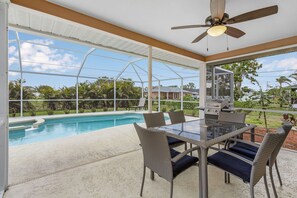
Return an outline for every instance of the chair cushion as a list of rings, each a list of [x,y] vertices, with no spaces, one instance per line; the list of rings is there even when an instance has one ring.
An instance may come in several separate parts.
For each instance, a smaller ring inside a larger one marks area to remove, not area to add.
[[[198,158],[193,156],[185,155],[185,156],[181,158],[181,159],[174,163],[174,162],[172,163],[173,169],[173,177],[175,177],[179,174],[187,169],[193,165],[198,161]],[[171,155],[172,158],[180,154],[179,152],[174,150],[175,149],[170,149]]]
[[[176,145],[177,144],[181,145],[179,144],[184,144],[185,142],[181,140],[179,140],[175,138],[171,137],[167,137],[169,146]]]
[[[213,156],[208,157],[208,162],[213,165],[218,167],[232,174],[241,178],[245,182],[250,182],[250,177],[251,173],[252,165],[249,164],[243,161],[232,156],[221,152],[218,152],[212,155]]]
[[[181,153],[175,150],[170,148],[171,159],[172,158],[173,158],[179,154]]]
[[[247,144],[241,142],[237,142],[235,145],[229,148],[230,151],[235,152],[242,155],[246,156],[252,159],[254,159],[258,150],[258,147],[257,147]]]

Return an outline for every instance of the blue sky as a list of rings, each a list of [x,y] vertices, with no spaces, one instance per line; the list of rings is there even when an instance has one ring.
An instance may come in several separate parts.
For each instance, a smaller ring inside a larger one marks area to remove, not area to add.
[[[78,44],[23,33],[19,33],[23,68],[24,71],[51,73],[56,74],[64,74],[77,75],[80,66],[87,51],[90,50],[90,47]],[[80,76],[90,76],[94,77],[103,76],[113,77],[118,75],[128,62],[139,59],[139,57],[118,53],[101,49],[97,49],[88,57]],[[263,68],[258,71],[259,75],[257,79],[265,90],[268,86],[275,86],[277,84],[275,79],[282,75],[288,76],[297,69],[297,53],[290,53],[280,55],[262,58],[257,61],[262,64]],[[57,88],[65,86],[71,86],[75,85],[76,78],[55,76],[28,74],[24,74],[24,79],[26,79],[26,85],[30,86],[47,85]],[[20,70],[18,53],[15,32],[9,30],[9,70]],[[143,59],[136,62],[134,67],[130,66],[126,70],[121,77],[128,78],[139,81],[139,77],[135,73],[134,68],[135,68],[143,81],[147,81],[147,75],[145,71],[147,66],[147,60]],[[162,63],[153,61],[153,73],[157,79],[162,79],[174,78],[179,77],[171,71]],[[173,69],[180,75],[185,77],[192,76],[198,77],[189,79],[185,78],[184,83],[194,82],[197,87],[199,86],[199,71],[187,69],[169,65]],[[180,85],[180,80],[170,80],[168,81],[162,81],[161,85]],[[10,81],[21,77],[18,73],[10,72]],[[257,86],[253,85],[244,79],[243,85],[258,90]],[[84,81],[88,79],[81,78],[80,81]],[[135,84],[140,86],[140,82]],[[156,81],[153,85],[157,85]]]
[[[22,59],[23,71],[38,72],[60,74],[77,75],[85,54],[91,49],[90,47],[64,41],[27,34],[23,33],[19,33],[21,54]],[[128,62],[136,60],[134,68],[130,65],[121,76],[123,78],[132,78],[133,80],[140,81],[134,69],[137,71],[142,81],[147,81],[147,73],[142,70],[147,70],[147,60],[145,59],[139,60],[139,57],[114,52],[101,49],[96,49],[87,59],[82,70],[80,75],[83,76],[95,77],[102,76],[114,77],[118,75]],[[49,85],[55,87],[71,86],[75,85],[76,78],[67,77],[43,75],[27,74],[23,74],[27,86]],[[18,50],[15,33],[14,31],[9,31],[9,69],[20,71]],[[154,79],[164,79],[179,77],[169,69],[162,63],[154,61],[153,66]],[[198,76],[194,79],[185,79],[183,83],[194,82],[198,87],[199,78],[198,78],[199,71],[195,70],[191,70],[170,65],[176,72],[185,77],[194,76]],[[160,84],[165,85],[180,85],[180,80],[171,80],[169,81],[164,81]],[[12,80],[20,78],[20,74],[16,72],[10,72],[9,78]],[[81,82],[87,80],[92,81],[92,79],[79,78]],[[135,84],[140,86],[140,82]],[[157,85],[156,81],[153,85]]]

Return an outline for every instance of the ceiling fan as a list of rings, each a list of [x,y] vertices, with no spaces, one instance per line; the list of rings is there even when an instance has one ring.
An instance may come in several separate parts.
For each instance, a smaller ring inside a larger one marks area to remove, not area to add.
[[[207,35],[214,36],[219,36],[224,33],[235,38],[239,38],[246,34],[245,32],[233,27],[227,25],[253,20],[275,14],[278,12],[278,6],[276,5],[248,12],[231,18],[229,16],[225,11],[225,0],[210,0],[210,8],[211,16],[208,16],[205,20],[205,25],[194,25],[176,26],[171,28],[172,30],[193,28],[208,27],[207,31],[206,31],[193,40],[192,43],[197,43]]]

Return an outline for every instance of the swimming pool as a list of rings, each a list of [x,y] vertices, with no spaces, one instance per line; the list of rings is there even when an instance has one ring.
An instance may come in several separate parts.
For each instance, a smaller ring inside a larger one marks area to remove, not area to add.
[[[135,123],[144,123],[143,114],[129,113],[126,114],[110,115],[84,116],[79,116],[63,118],[45,119],[45,122],[36,129],[32,128],[19,130],[14,130],[9,132],[9,142],[10,146],[13,146],[27,144],[55,139],[63,137],[71,136],[94,131],[101,129],[122,125]],[[17,126],[17,124],[12,124],[9,126]],[[28,123],[21,123],[21,125],[25,125]]]

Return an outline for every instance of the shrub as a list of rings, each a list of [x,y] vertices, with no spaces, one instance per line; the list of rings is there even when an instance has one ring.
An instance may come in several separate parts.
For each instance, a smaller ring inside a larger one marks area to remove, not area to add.
[[[165,107],[164,107],[160,110],[163,112],[167,112],[167,108]]]
[[[96,112],[96,108],[92,108],[91,110],[92,112]]]
[[[194,118],[196,114],[196,110],[193,110],[191,115],[192,115]]]
[[[84,109],[82,108],[80,108],[79,111],[79,113],[84,113]]]
[[[109,108],[105,107],[103,109],[104,112],[108,111],[108,109]]]
[[[184,101],[183,107],[185,108],[183,109],[194,109],[198,106],[200,105],[197,103],[192,103]]]
[[[47,110],[47,114],[49,115],[53,115],[54,113],[54,111],[52,110]]]
[[[176,109],[174,107],[170,109],[170,112],[174,112]]]
[[[36,112],[32,111],[30,112],[30,116],[36,116]]]
[[[70,112],[71,111],[67,109],[65,110],[64,111],[65,114],[69,114]]]

